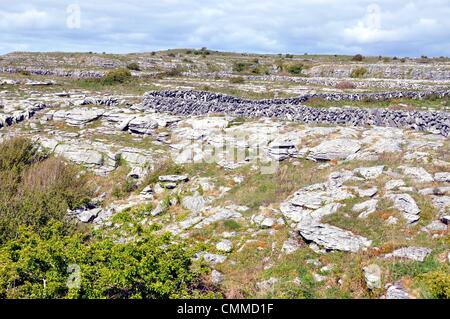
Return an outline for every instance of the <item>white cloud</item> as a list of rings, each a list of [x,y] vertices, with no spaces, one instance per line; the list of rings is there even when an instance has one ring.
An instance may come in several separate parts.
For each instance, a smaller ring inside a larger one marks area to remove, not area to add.
[[[449,55],[450,23],[450,3],[446,0],[362,0],[358,1],[344,0],[223,0],[219,1],[203,0],[173,0],[147,1],[129,0],[125,3],[106,0],[78,0],[81,10],[81,29],[69,29],[66,25],[66,8],[74,0],[37,0],[27,4],[19,1],[2,0],[0,4],[0,51],[19,50],[77,50],[119,52],[153,50],[175,47],[209,47],[213,49],[236,51],[311,53],[340,53],[353,54],[358,52],[366,54],[415,55]]]
[[[34,9],[30,9],[22,12],[7,12],[0,9],[0,29],[26,28],[44,28],[50,25],[50,18],[47,12]]]

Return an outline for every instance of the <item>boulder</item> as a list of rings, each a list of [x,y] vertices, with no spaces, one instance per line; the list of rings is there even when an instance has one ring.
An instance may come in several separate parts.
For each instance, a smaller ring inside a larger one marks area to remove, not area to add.
[[[222,283],[224,278],[223,274],[220,272],[214,269],[213,269],[211,273],[211,280],[213,284],[218,285]]]
[[[134,118],[129,121],[127,126],[128,126],[129,131],[133,133],[145,135],[152,135],[158,127],[158,122],[154,119],[152,115],[147,115],[143,116],[139,116]]]
[[[371,241],[361,236],[356,235],[349,231],[341,229],[337,227],[325,224],[319,224],[305,225],[300,223],[297,228],[301,236],[308,241],[311,241],[323,247],[328,250],[335,250],[351,252],[357,252],[365,249],[371,245]]]
[[[230,253],[233,247],[232,242],[230,240],[224,239],[216,244],[216,249],[219,251],[228,253],[229,251]]]
[[[381,288],[381,276],[382,274],[381,269],[379,266],[375,264],[370,265],[363,268],[365,280],[367,285],[368,289],[372,290]]]
[[[356,191],[359,197],[372,197],[377,194],[378,190],[377,187],[371,187],[373,188],[363,189],[356,189]]]
[[[357,204],[353,205],[352,211],[360,213],[358,216],[360,218],[365,218],[370,214],[376,211],[378,200],[374,199],[370,199],[370,200]]]
[[[92,208],[94,209],[83,210],[79,210],[74,212],[75,215],[77,219],[83,223],[90,223],[94,221],[94,220],[99,214],[102,210],[102,208]]]
[[[411,297],[409,295],[400,284],[396,284],[396,285],[390,285],[386,292],[385,299],[411,299]]]
[[[387,190],[393,190],[399,187],[401,187],[406,185],[404,181],[400,179],[393,179],[395,180],[391,180],[387,182],[386,181],[385,188]]]
[[[198,213],[204,210],[206,203],[205,199],[201,196],[195,195],[197,196],[186,196],[182,199],[181,203],[184,208],[189,210],[195,213]]]
[[[407,223],[413,223],[419,220],[420,218],[419,214],[420,210],[415,201],[409,194],[392,194],[387,197],[393,201],[394,207],[398,210],[403,213],[404,218],[406,219]]]

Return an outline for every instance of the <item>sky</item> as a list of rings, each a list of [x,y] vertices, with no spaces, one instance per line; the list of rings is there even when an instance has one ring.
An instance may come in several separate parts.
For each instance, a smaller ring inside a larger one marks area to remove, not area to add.
[[[132,52],[144,52],[175,48],[197,48],[206,47],[213,50],[262,53],[355,54],[397,56],[450,56],[450,0],[385,0],[373,1],[359,0],[219,0],[129,0],[125,1],[99,0],[38,0],[22,1],[0,0],[0,54],[16,51],[53,51],[127,53]]]

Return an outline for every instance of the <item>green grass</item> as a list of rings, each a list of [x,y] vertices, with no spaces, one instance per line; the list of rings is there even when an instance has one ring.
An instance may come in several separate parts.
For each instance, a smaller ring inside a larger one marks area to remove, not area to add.
[[[360,101],[330,101],[322,99],[316,98],[305,102],[305,105],[313,107],[320,107],[324,108],[331,107],[342,107],[346,106],[364,108],[378,108],[401,109],[424,109],[429,108],[440,109],[450,106],[448,98],[425,99],[421,100],[417,99],[405,99],[407,98],[379,101],[364,100]]]

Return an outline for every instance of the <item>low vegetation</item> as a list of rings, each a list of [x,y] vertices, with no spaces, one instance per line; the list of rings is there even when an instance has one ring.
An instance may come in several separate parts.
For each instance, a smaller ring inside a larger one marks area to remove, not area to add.
[[[64,162],[58,158],[46,156],[38,151],[37,147],[29,140],[21,138],[16,138],[3,142],[0,146],[0,242],[16,237],[18,229],[21,225],[33,226],[37,229],[44,227],[52,220],[66,222],[67,210],[80,207],[87,203],[92,192],[85,177],[79,174],[77,169],[73,166]]]
[[[135,71],[139,71],[141,70],[139,64],[135,62],[131,62],[133,63],[129,63],[127,66],[127,69]]]
[[[212,292],[197,289],[201,283],[200,278],[209,271],[201,264],[192,262],[193,252],[183,244],[174,244],[169,236],[158,236],[149,231],[144,233],[140,240],[118,245],[109,239],[101,239],[89,238],[78,233],[68,234],[62,223],[52,222],[38,233],[32,227],[20,227],[16,237],[0,248],[0,298],[111,298],[115,299],[134,298],[189,298],[213,296]]]
[[[352,71],[350,76],[353,78],[360,78],[364,77],[364,76],[368,71],[367,69],[363,67],[358,67],[360,68],[357,68]]]
[[[13,138],[0,143],[0,298],[189,298],[215,297],[214,287],[205,285],[203,277],[210,271],[201,261],[194,261],[194,248],[175,242],[169,234],[156,233],[157,227],[139,225],[139,231],[129,235],[139,237],[132,241],[118,242],[112,239],[120,235],[120,232],[112,236],[104,230],[94,231],[85,229],[82,233],[68,217],[67,210],[85,206],[94,194],[87,174],[82,174],[78,167],[67,163],[61,159],[45,154],[30,140],[23,138]]]

